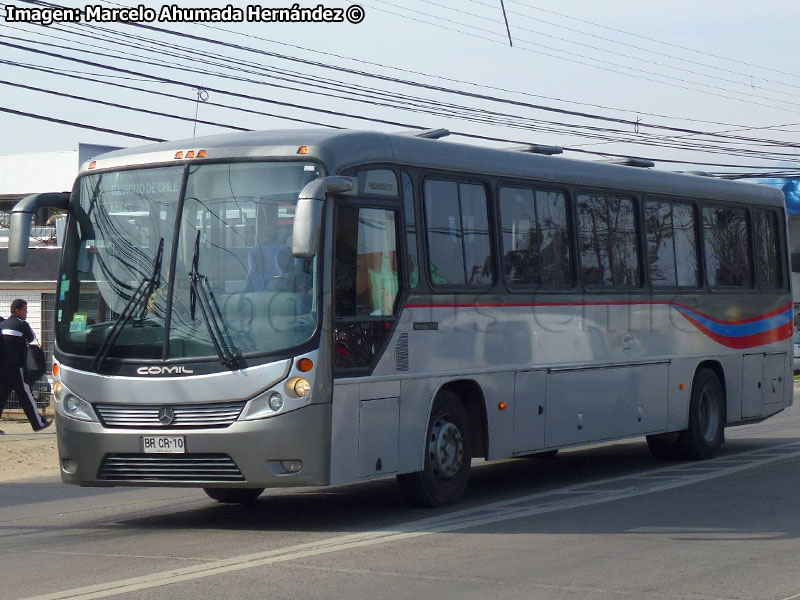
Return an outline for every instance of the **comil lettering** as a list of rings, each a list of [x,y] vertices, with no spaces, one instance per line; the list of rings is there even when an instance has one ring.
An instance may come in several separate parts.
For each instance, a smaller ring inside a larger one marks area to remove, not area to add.
[[[183,366],[165,366],[161,367],[157,366],[152,366],[150,367],[141,367],[137,369],[137,373],[141,375],[159,375],[182,374],[193,374],[194,371]]]

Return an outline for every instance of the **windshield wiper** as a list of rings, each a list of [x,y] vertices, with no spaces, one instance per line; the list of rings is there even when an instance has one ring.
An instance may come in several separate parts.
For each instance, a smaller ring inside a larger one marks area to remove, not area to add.
[[[114,346],[125,326],[143,299],[149,298],[160,283],[161,277],[161,269],[163,256],[164,238],[161,237],[151,276],[143,278],[103,341],[95,355],[92,367],[98,371],[104,363],[110,351]],[[143,310],[142,317],[145,313]]]
[[[210,284],[207,277],[198,271],[199,261],[200,230],[196,237],[191,269],[189,276],[191,286],[190,297],[190,311],[191,319],[195,320],[196,307],[198,303],[205,323],[209,332],[211,340],[223,366],[232,369],[240,368],[242,361],[241,351],[230,341],[231,336]]]

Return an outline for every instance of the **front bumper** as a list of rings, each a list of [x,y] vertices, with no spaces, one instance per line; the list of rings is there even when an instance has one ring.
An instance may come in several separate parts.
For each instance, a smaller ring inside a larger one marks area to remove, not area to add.
[[[73,420],[57,413],[57,433],[62,482],[70,484],[88,486],[115,486],[240,487],[244,488],[310,486],[329,484],[331,413],[331,404],[313,404],[303,408],[270,418],[252,421],[237,421],[226,428],[182,429],[178,428],[138,429],[106,428],[102,424]],[[112,455],[140,458],[157,456],[164,459],[210,455],[230,457],[243,477],[236,482],[205,475],[196,478],[190,469],[179,482],[155,468],[149,472],[146,468],[127,473],[125,478],[100,478],[100,472],[105,460]],[[186,454],[146,455],[142,453],[142,438],[146,435],[184,435]],[[290,473],[281,468],[282,461],[303,461],[300,472]]]

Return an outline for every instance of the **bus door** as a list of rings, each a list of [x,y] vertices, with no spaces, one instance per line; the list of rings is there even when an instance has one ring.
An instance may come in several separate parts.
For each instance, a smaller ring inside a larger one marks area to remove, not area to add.
[[[338,198],[335,206],[333,255],[334,328],[333,337],[333,360],[334,378],[343,382],[334,385],[333,420],[332,477],[340,468],[340,478],[348,480],[383,475],[397,471],[400,413],[400,382],[383,379],[370,383],[368,376],[395,372],[382,360],[394,329],[400,288],[398,240],[399,207],[391,203]],[[353,432],[358,429],[358,448],[353,448]],[[352,383],[352,377],[364,377],[363,382]]]

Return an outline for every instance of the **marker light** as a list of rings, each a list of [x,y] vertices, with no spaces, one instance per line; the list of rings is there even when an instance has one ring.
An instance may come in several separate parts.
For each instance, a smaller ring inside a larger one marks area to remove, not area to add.
[[[207,151],[205,150],[199,150],[197,153],[197,158],[206,158],[207,154]]]
[[[88,168],[91,169],[97,168],[96,167],[96,161],[91,161],[89,164]]]
[[[298,361],[298,369],[302,372],[309,372],[313,367],[313,361],[308,358],[303,358]]]
[[[298,148],[297,154],[308,154],[308,146],[303,145]]]
[[[501,411],[506,410],[508,407],[507,403],[506,403],[502,401],[498,403],[498,409]]]
[[[186,156],[187,159],[190,159],[195,158],[195,151],[193,150],[189,150],[191,151],[187,151]]]
[[[683,383],[682,382],[679,386],[680,391],[681,390],[684,390],[686,387],[687,386]]]
[[[177,151],[174,157],[176,159],[182,159],[183,157],[183,151]]]

